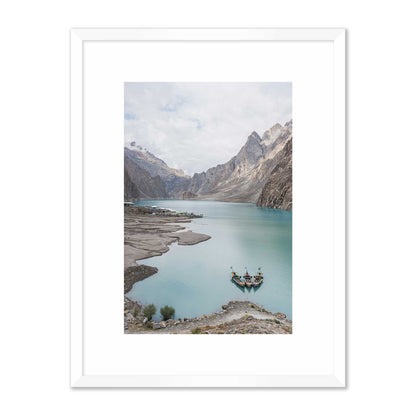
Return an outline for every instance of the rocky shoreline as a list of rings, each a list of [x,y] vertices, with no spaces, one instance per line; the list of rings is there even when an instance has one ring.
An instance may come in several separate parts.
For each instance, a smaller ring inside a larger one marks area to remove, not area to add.
[[[194,318],[174,319],[158,322],[148,322],[142,312],[143,306],[125,296],[124,299],[124,326],[126,334],[292,334],[292,321],[288,319],[285,314],[279,312],[275,313],[268,311],[255,303],[247,301],[232,301],[222,306],[221,310],[208,316],[204,315]]]
[[[152,276],[158,272],[158,268],[145,265],[135,265],[137,266],[132,266],[125,268],[124,273],[124,294],[128,293],[136,282],[141,281],[148,277]]]

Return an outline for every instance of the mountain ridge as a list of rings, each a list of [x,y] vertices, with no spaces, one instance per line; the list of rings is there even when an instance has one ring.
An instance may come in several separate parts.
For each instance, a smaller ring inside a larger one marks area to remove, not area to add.
[[[213,200],[228,202],[250,202],[262,206],[281,207],[291,210],[291,190],[292,182],[291,161],[292,119],[282,126],[278,122],[260,136],[255,130],[250,134],[238,153],[226,162],[210,168],[203,172],[195,174],[191,177],[187,176],[181,170],[170,168],[164,161],[132,142],[129,147],[125,147],[125,158],[148,172],[152,180],[158,175],[164,185],[168,198],[179,198],[186,199],[192,194],[192,199]],[[285,176],[282,184],[278,180],[279,175]],[[278,190],[275,192],[274,186],[278,186]],[[161,193],[160,186],[156,193]],[[283,191],[287,197],[280,195]],[[290,150],[287,145],[290,141]],[[284,158],[282,153],[285,149]],[[290,194],[290,204],[288,201]]]
[[[257,132],[252,132],[248,137],[246,142],[237,154],[225,163],[209,169],[205,172],[194,174],[190,182],[189,190],[199,196],[198,199],[216,199],[227,202],[249,202],[256,203],[264,185],[269,177],[277,162],[276,156],[282,149],[285,141],[288,140],[292,133],[292,122],[288,121],[283,127],[279,124],[277,124],[263,134],[261,139]]]

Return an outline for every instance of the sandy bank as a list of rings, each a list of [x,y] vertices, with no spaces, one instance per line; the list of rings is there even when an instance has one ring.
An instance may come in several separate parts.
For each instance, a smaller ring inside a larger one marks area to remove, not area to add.
[[[207,240],[211,238],[210,236],[205,234],[197,233],[191,231],[187,231],[185,232],[177,233],[176,238],[178,238],[178,244],[181,245],[194,245]]]
[[[167,217],[147,215],[141,215],[134,212],[125,212],[124,221],[124,268],[136,266],[136,261],[152,257],[161,255],[169,250],[169,246],[174,242],[178,241],[178,245],[193,245],[207,240],[212,237],[204,234],[196,233],[191,231],[179,232],[186,229],[182,224],[188,223],[192,220],[186,217],[182,218],[174,217]]]

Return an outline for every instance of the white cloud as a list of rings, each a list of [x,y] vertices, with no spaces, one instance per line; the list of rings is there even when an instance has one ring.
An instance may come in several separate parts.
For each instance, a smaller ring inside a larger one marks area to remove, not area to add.
[[[278,122],[282,125],[292,117],[292,92],[291,83],[125,83],[125,144],[134,141],[165,161],[169,166],[182,169],[189,174],[202,171],[227,161],[236,154],[252,131],[256,131],[260,135]]]

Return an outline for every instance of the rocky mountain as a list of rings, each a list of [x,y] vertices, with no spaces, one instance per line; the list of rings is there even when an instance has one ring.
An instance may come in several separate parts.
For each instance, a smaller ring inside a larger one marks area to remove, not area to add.
[[[199,196],[198,195],[193,193],[189,191],[184,191],[182,194],[182,199],[184,200],[195,199]]]
[[[263,134],[262,139],[264,145],[269,146],[274,143],[281,133],[283,128],[279,123],[277,123]]]
[[[167,196],[172,198],[181,197],[183,191],[187,190],[190,182],[190,177],[184,174],[182,170],[170,168],[166,163],[138,145],[134,142],[132,142],[127,146],[125,146],[124,151],[125,159],[127,158],[141,168],[148,172],[153,177],[159,176],[164,184],[166,190]]]
[[[289,138],[285,144],[284,148],[276,155],[277,163],[275,167],[272,171],[270,177],[264,186],[260,195],[257,201],[257,205],[272,208],[277,208],[285,210],[292,210],[292,137]]]
[[[282,126],[278,123],[265,132],[261,138],[255,131],[249,135],[245,144],[240,150],[238,154],[225,163],[209,169],[205,172],[195,174],[191,179],[189,187],[189,191],[198,194],[198,199],[212,199],[233,202],[249,202],[256,203],[264,186],[269,178],[278,161],[278,155],[282,150],[285,144],[292,137],[292,123],[291,121]]]
[[[148,171],[139,167],[135,161],[126,156],[124,158],[124,200],[133,200],[151,198],[167,198],[168,196],[165,186],[160,176],[152,177]]]
[[[244,145],[237,154],[227,162],[211,168],[205,172],[193,174],[192,179],[181,170],[171,168],[163,161],[133,142],[124,148],[125,160],[125,198],[136,199],[149,197],[214,200],[230,202],[249,202],[264,206],[291,210],[292,202],[291,192],[292,180],[291,166],[292,160],[292,120],[283,125],[276,124],[264,133],[261,137],[254,131],[249,135]]]

